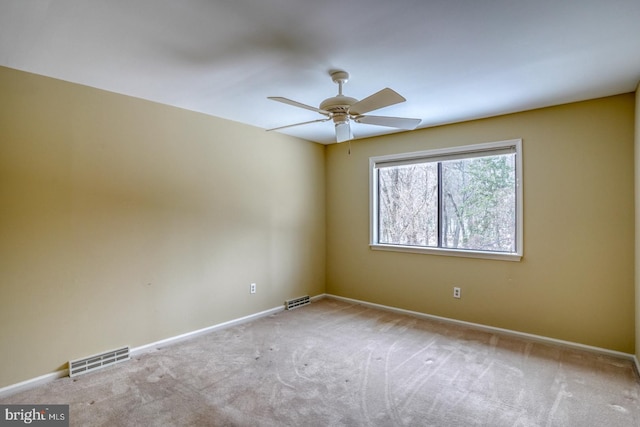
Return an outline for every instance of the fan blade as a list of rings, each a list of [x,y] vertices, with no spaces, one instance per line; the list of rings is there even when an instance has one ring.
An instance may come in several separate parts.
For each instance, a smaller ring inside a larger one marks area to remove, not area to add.
[[[348,121],[343,123],[339,123],[335,125],[336,135],[336,142],[339,143],[353,139],[353,135],[351,131],[350,124]]]
[[[269,99],[287,104],[301,108],[302,108],[320,113],[326,115],[331,114],[327,111],[314,107],[295,101],[282,97],[268,97],[268,99]]]
[[[406,99],[390,88],[385,88],[354,104],[350,108],[350,114],[354,115],[358,115],[362,114],[385,107],[406,101]]]
[[[357,123],[369,124],[373,125],[384,126],[402,129],[407,130],[414,130],[420,123],[422,119],[404,118],[397,117],[377,116],[370,116],[367,115],[354,118]]]
[[[269,131],[273,131],[292,127],[304,125],[314,123],[321,122],[325,122],[331,119],[329,118],[325,118],[327,119],[320,119],[304,122],[288,125],[278,127],[269,129],[266,130]]]

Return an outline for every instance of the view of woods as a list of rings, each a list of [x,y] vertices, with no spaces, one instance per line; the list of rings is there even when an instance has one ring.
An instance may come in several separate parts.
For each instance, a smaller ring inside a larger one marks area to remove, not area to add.
[[[379,243],[390,244],[507,252],[516,252],[516,185],[515,154],[502,154],[490,156],[383,167],[378,170],[379,211]]]

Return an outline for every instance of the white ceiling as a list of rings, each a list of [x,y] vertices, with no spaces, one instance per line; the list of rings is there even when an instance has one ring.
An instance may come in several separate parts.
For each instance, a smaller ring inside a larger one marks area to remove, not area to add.
[[[389,86],[407,98],[407,102],[373,112],[377,115],[413,117],[423,119],[420,128],[633,91],[640,79],[640,0],[340,0],[0,0],[0,65],[163,103],[265,128],[322,118],[317,113],[268,100],[266,96],[282,96],[315,106],[338,91],[328,74],[329,69],[346,69],[351,75],[344,94],[360,99]],[[289,128],[281,132],[326,144],[334,140],[333,125],[329,122]],[[355,138],[394,132],[389,128],[354,123]]]

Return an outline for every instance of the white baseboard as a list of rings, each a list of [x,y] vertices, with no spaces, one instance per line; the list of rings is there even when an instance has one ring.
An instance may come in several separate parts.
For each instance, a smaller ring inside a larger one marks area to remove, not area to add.
[[[152,351],[159,347],[177,343],[181,341],[223,328],[226,328],[244,323],[279,312],[284,311],[284,305],[263,311],[197,330],[130,349],[130,355],[133,356]],[[68,376],[68,369],[63,369],[15,384],[10,385],[0,388],[0,398],[4,398],[22,391],[42,385],[63,377]],[[324,298],[326,294],[321,294],[310,298],[312,301]]]
[[[148,344],[131,349],[130,352],[131,356],[151,351],[156,348],[172,344],[207,333],[220,329],[226,328],[255,320],[259,318],[268,316],[285,310],[284,304],[283,305],[260,312],[204,328]],[[320,294],[309,298],[311,302],[316,301],[326,297],[326,294]]]
[[[130,349],[131,356],[137,355],[157,349],[159,347],[177,343],[181,341],[196,337],[203,334],[217,330],[234,326],[276,313],[280,312],[284,310],[284,306],[279,306],[260,312],[218,324],[172,337],[144,345]]]
[[[331,298],[348,302],[427,319],[437,320],[466,326],[483,330],[521,337],[541,342],[556,344],[626,359],[634,361],[637,372],[640,376],[640,362],[635,355],[566,341],[499,328],[448,318],[372,303],[325,293],[310,297],[311,302],[327,298]],[[279,306],[264,311],[197,330],[137,347],[130,349],[130,356],[152,351],[159,347],[177,343],[184,340],[217,330],[234,326],[284,311],[284,306]],[[63,377],[68,376],[68,369],[63,369],[1,388],[0,389],[0,399],[4,398],[22,391],[42,385]]]
[[[518,337],[549,344],[553,344],[576,349],[585,350],[591,352],[634,361],[640,375],[640,363],[635,355],[603,348],[567,341],[522,332],[490,326],[422,313],[368,302],[350,298],[343,297],[331,294],[324,294],[325,297],[362,305],[411,316],[461,325],[490,332]]]
[[[0,388],[0,399],[4,398],[22,391],[30,389],[51,382],[55,380],[63,377],[68,376],[68,369],[64,369],[50,373],[15,384]]]
[[[324,298],[328,297],[328,294],[322,293],[324,294],[315,295],[317,296],[310,297],[310,301],[312,302],[320,300]]]

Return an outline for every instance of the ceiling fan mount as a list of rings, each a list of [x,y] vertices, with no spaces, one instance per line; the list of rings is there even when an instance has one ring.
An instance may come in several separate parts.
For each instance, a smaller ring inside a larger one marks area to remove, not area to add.
[[[348,82],[349,77],[349,73],[343,70],[331,70],[329,73],[334,83],[341,85],[347,82]]]
[[[317,108],[282,97],[269,97],[269,99],[317,112],[325,116],[325,118],[274,128],[269,130],[277,130],[307,124],[332,120],[335,126],[336,139],[338,143],[353,139],[350,123],[352,121],[358,123],[369,124],[411,130],[415,129],[422,120],[396,117],[375,116],[365,115],[365,113],[402,102],[407,100],[390,88],[383,89],[359,101],[355,98],[343,95],[343,85],[349,80],[349,74],[342,70],[332,70],[330,75],[334,83],[338,84],[339,89],[337,95],[323,100]]]

